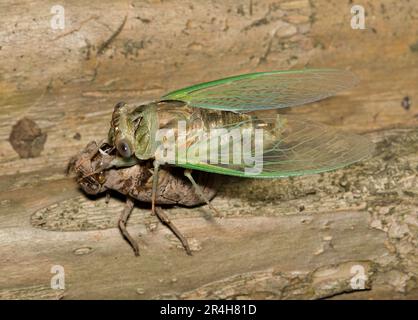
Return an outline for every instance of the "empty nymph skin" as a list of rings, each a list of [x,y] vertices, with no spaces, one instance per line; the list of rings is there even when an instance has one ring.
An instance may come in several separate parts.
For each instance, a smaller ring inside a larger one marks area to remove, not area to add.
[[[139,246],[126,229],[126,224],[134,206],[133,199],[151,203],[152,199],[153,164],[151,160],[141,162],[129,167],[112,168],[111,164],[116,155],[115,149],[106,144],[99,145],[93,141],[88,144],[78,155],[71,160],[68,169],[75,172],[77,176],[77,181],[83,190],[89,194],[97,194],[112,190],[126,195],[126,204],[120,215],[118,225],[121,232],[134,250],[135,255],[139,256]],[[209,202],[216,194],[216,187],[220,182],[220,176],[199,171],[193,173],[194,179],[197,186],[193,186],[190,180],[184,175],[185,169],[167,166],[160,168],[156,198],[157,205],[155,213],[162,222],[169,227],[182,243],[187,253],[191,256],[191,251],[187,239],[170,220],[159,205],[171,205],[194,206],[202,204],[206,202],[215,214],[219,214]],[[200,195],[197,191],[196,187],[200,190]]]
[[[111,168],[95,173],[103,163],[110,163],[114,155],[103,152],[99,152],[95,141],[89,143],[86,147],[73,161],[72,166],[76,173],[78,178],[78,182],[83,190],[89,194],[97,194],[102,193],[108,190],[113,190],[143,202],[151,202],[153,169],[152,161],[145,161],[141,163],[130,167],[120,168]],[[195,191],[192,184],[184,175],[184,169],[177,167],[167,167],[160,168],[159,175],[156,199],[156,204],[163,205],[171,205],[194,206],[202,204],[205,202]],[[195,170],[192,174],[196,182],[200,187],[206,197],[210,200],[216,195],[216,188],[219,184],[221,176]]]

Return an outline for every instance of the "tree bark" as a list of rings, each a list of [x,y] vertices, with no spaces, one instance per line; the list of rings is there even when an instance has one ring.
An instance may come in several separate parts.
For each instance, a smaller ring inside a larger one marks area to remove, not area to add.
[[[412,2],[389,0],[379,3],[368,1],[364,4],[367,14],[365,31],[350,28],[350,5],[339,1],[235,1],[231,0],[198,2],[170,1],[93,1],[86,4],[65,0],[65,30],[53,30],[50,25],[52,5],[25,1],[20,5],[1,4],[0,43],[0,298],[35,298],[39,299],[112,298],[144,299],[153,298],[263,298],[274,299],[325,298],[418,298],[418,182],[418,112],[417,33],[418,10]],[[359,76],[361,85],[332,98],[290,111],[303,117],[366,135],[376,143],[376,151],[372,159],[338,171],[317,175],[268,181],[228,178],[212,204],[227,217],[220,219],[211,217],[209,208],[165,208],[169,217],[188,238],[194,256],[187,256],[178,240],[151,215],[148,204],[137,204],[128,223],[129,232],[138,239],[142,256],[137,259],[117,229],[117,220],[123,207],[123,199],[115,195],[107,205],[103,197],[87,197],[64,172],[67,162],[90,141],[105,138],[114,104],[119,101],[140,102],[157,98],[167,92],[184,86],[240,73],[306,67],[348,68]],[[34,120],[48,137],[39,157],[21,159],[8,140],[13,125],[24,116]],[[50,286],[53,265],[62,265],[65,271],[65,290],[53,290]],[[365,282],[355,281],[364,270]]]

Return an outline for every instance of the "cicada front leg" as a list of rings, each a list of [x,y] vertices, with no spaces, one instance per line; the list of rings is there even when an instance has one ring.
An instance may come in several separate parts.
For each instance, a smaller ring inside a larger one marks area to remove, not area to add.
[[[158,184],[158,173],[160,164],[159,163],[157,160],[154,160],[154,165],[153,178],[152,189],[151,202],[151,206],[152,214],[154,215],[156,214],[155,207],[156,199]]]
[[[134,206],[134,202],[133,199],[128,196],[127,199],[125,207],[119,219],[118,224],[120,230],[122,234],[129,243],[133,249],[135,254],[135,256],[139,256],[139,248],[137,243],[132,237],[129,233],[126,228],[127,221],[132,211]]]
[[[94,141],[91,141],[87,146],[80,154],[73,156],[70,160],[67,165],[66,172],[67,175],[74,171],[78,172],[85,162],[91,161],[91,160],[97,153],[100,148],[100,144],[98,144]]]

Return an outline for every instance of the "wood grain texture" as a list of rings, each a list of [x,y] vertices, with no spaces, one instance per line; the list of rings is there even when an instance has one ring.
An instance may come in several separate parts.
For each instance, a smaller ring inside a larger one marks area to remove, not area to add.
[[[418,292],[418,197],[417,177],[418,165],[418,53],[414,46],[417,41],[418,8],[412,2],[388,0],[365,2],[367,30],[350,29],[350,5],[340,1],[271,0],[235,1],[93,1],[86,3],[65,0],[66,26],[64,30],[51,30],[50,23],[52,2],[41,4],[26,0],[15,6],[2,1],[0,8],[4,15],[0,22],[0,250],[0,298],[72,299],[77,298],[123,298],[136,299],[159,298],[269,298],[273,299],[322,298],[418,298]],[[361,85],[336,97],[289,111],[346,130],[368,135],[376,144],[375,156],[370,160],[333,173],[270,181],[228,179],[213,202],[215,207],[226,214],[224,219],[213,218],[206,206],[194,208],[166,208],[167,213],[189,239],[195,256],[187,257],[176,238],[149,213],[148,206],[143,204],[135,208],[127,227],[140,243],[141,257],[136,259],[117,229],[116,221],[123,206],[123,198],[115,196],[106,206],[103,198],[87,198],[64,172],[67,161],[90,141],[105,138],[114,104],[119,101],[140,102],[155,98],[171,90],[196,83],[245,72],[297,68],[306,66],[350,69],[361,78]],[[43,152],[36,158],[20,159],[7,140],[13,125],[23,117],[33,119],[48,136]],[[363,266],[367,276],[366,291],[353,291],[350,284],[352,265]],[[52,265],[63,265],[66,273],[66,289],[56,291],[49,288]],[[405,96],[410,97],[411,105],[407,110],[401,104]]]

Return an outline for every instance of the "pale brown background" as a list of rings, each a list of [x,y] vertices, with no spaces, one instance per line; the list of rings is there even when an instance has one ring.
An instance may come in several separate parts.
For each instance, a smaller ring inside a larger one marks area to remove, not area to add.
[[[417,208],[418,134],[418,1],[361,1],[367,13],[365,30],[351,30],[351,1],[308,0],[184,1],[60,1],[65,8],[66,24],[65,30],[52,30],[50,25],[52,1],[26,1],[12,5],[8,0],[0,3],[0,156],[0,298],[7,298],[199,298],[402,298],[418,298]],[[141,257],[137,259],[115,226],[123,201],[114,198],[107,206],[102,199],[88,199],[64,172],[67,161],[90,141],[104,139],[114,104],[119,101],[140,102],[157,98],[165,92],[200,82],[241,73],[305,67],[330,67],[353,70],[361,80],[360,85],[333,98],[291,111],[305,117],[369,136],[377,145],[374,159],[328,174],[270,181],[229,180],[212,204],[228,215],[224,220],[209,219],[208,207],[191,209],[175,208],[166,211],[193,244],[194,257],[187,256],[166,228],[157,224],[147,208],[135,209],[128,227],[136,237],[140,234]],[[23,116],[31,118],[49,135],[40,158],[20,159],[8,141],[12,125]],[[349,283],[353,264],[363,266],[368,277],[367,291],[353,291]],[[66,273],[66,290],[49,289],[52,265],[63,265]],[[403,108],[400,101],[408,95],[412,104],[409,110]]]

